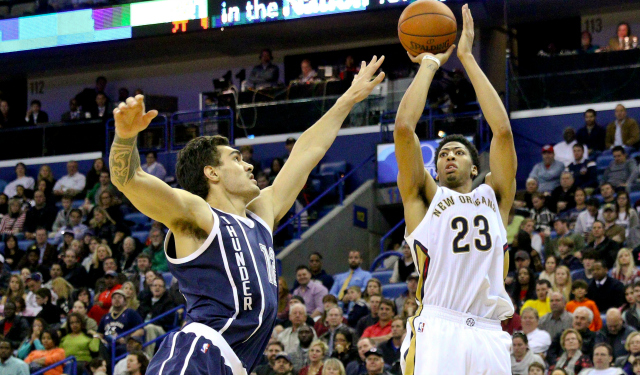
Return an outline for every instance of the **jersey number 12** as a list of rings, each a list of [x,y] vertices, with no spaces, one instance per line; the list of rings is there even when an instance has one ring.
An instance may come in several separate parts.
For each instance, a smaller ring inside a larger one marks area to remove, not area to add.
[[[451,222],[451,229],[458,231],[458,233],[453,240],[453,252],[457,254],[462,253],[466,253],[470,251],[470,243],[468,243],[461,245],[461,243],[468,233],[469,229],[469,224],[467,218],[463,217],[455,217]],[[474,218],[473,223],[474,227],[479,229],[478,233],[481,237],[474,239],[473,243],[476,249],[480,251],[489,251],[492,247],[492,242],[489,230],[488,220],[483,215],[479,215]]]

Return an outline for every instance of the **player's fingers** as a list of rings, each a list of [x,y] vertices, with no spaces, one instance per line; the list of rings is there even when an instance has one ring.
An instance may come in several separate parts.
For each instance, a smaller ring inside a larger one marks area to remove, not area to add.
[[[144,96],[141,94],[139,94],[135,96],[135,100],[141,102],[145,101],[144,100]]]
[[[143,115],[143,119],[145,123],[149,123],[158,115],[158,111],[156,110],[152,110]]]
[[[126,106],[127,105],[123,102],[122,102],[118,105],[118,109],[121,110],[123,110]]]
[[[385,73],[384,72],[380,72],[378,75],[372,82],[375,88],[375,86],[376,86],[383,81],[385,77]]]
[[[377,57],[378,56],[374,55],[371,60],[369,64],[368,65],[369,67],[373,66],[376,62],[377,61]]]
[[[361,72],[366,68],[366,64],[365,61],[362,61],[361,64],[360,72]]]
[[[378,60],[375,65],[375,71],[377,71],[384,61],[385,60],[385,56],[383,54]]]
[[[133,106],[136,101],[135,100],[133,97],[128,97],[126,101],[126,104],[131,107],[132,106]]]
[[[454,44],[449,47],[449,49],[445,52],[447,53],[445,53],[447,57],[451,55],[456,46],[455,44]]]

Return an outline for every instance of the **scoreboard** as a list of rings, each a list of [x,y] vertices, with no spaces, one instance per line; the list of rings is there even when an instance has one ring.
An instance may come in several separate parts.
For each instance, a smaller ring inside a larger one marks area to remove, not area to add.
[[[416,0],[153,0],[93,9],[87,9],[0,20],[0,53],[6,53],[55,47],[159,35],[166,35],[274,21],[284,21],[308,17],[364,11],[405,5]]]

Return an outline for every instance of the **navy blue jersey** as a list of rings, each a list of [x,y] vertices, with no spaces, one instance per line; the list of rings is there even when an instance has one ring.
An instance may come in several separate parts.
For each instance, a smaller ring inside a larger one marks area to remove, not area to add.
[[[115,337],[143,323],[143,320],[135,310],[128,308],[127,307],[115,320],[110,312],[104,315],[99,324],[98,331],[106,336],[111,336]]]
[[[219,332],[240,359],[249,374],[259,361],[267,345],[275,323],[278,301],[278,290],[272,234],[267,224],[256,215],[247,211],[248,219],[212,208],[214,219],[214,227],[202,246],[190,256],[179,259],[175,258],[175,240],[169,231],[165,246],[170,271],[178,281],[180,290],[186,299],[187,321],[204,324]]]

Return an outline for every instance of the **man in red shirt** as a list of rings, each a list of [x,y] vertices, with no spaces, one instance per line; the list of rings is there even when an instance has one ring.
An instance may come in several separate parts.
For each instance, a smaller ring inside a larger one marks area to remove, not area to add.
[[[122,285],[117,283],[117,279],[118,275],[117,272],[110,270],[105,273],[105,278],[106,290],[99,294],[96,301],[93,306],[90,310],[87,315],[98,322],[101,320],[104,315],[108,313],[111,306],[112,293],[116,290],[120,289]]]
[[[385,298],[381,300],[378,310],[378,315],[379,319],[377,323],[367,328],[362,335],[363,338],[370,338],[378,345],[391,339],[391,324],[395,309],[394,302]]]

